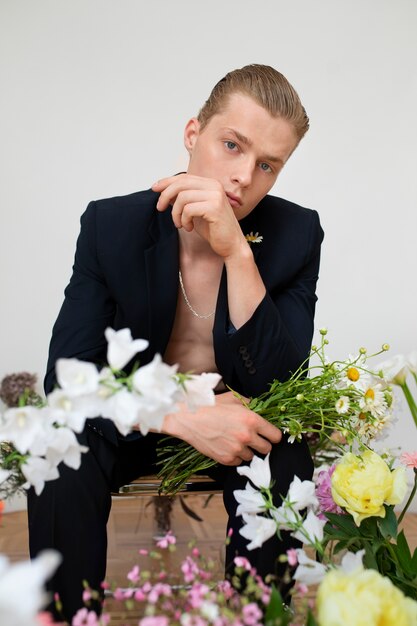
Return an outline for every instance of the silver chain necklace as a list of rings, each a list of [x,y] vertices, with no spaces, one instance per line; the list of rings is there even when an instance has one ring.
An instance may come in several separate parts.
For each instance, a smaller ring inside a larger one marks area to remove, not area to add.
[[[215,313],[215,310],[208,314],[204,315],[197,313],[190,303],[186,293],[185,290],[183,282],[181,270],[179,270],[179,280],[181,288],[182,293],[186,304],[188,308],[189,308],[193,315],[200,319],[208,319],[212,317]]]

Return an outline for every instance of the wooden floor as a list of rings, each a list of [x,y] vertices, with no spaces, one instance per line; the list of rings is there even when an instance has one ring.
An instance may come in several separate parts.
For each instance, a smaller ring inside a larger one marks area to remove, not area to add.
[[[109,545],[108,556],[107,581],[122,586],[127,585],[126,575],[133,565],[140,564],[142,570],[155,568],[155,561],[138,553],[139,549],[153,546],[159,529],[155,520],[155,508],[151,497],[119,498],[114,500],[108,528]],[[179,571],[180,564],[185,555],[189,553],[188,542],[195,538],[202,553],[214,560],[220,577],[223,570],[224,538],[226,519],[221,496],[215,494],[205,508],[207,496],[191,495],[186,497],[185,504],[204,520],[199,522],[184,513],[178,499],[174,500],[171,521],[172,532],[177,536],[177,551],[167,555],[165,564],[174,577]],[[28,558],[28,543],[26,517],[26,512],[15,512],[4,515],[0,529],[0,551],[14,561]],[[417,514],[406,516],[405,525],[407,538],[412,548],[417,547]],[[126,615],[119,605],[110,604],[108,607],[112,615],[111,626],[127,623]]]

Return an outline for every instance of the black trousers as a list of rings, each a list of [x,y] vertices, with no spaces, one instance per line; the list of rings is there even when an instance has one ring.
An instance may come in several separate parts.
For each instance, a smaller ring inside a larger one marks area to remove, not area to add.
[[[72,617],[82,605],[83,580],[87,580],[91,588],[98,590],[105,577],[107,542],[106,526],[111,508],[111,491],[139,476],[155,472],[156,444],[161,435],[150,434],[146,437],[128,441],[121,440],[119,446],[115,446],[88,426],[79,438],[81,443],[88,446],[89,451],[83,455],[80,469],[76,471],[60,465],[60,478],[46,483],[42,493],[39,497],[30,489],[28,496],[29,545],[32,559],[43,549],[54,548],[62,554],[63,561],[47,587],[52,594],[59,594],[65,619],[70,622]],[[224,490],[224,503],[229,517],[228,526],[233,532],[226,550],[226,572],[231,571],[235,555],[246,556],[261,576],[274,575],[281,578],[285,567],[276,559],[289,548],[301,545],[286,533],[282,533],[282,540],[272,536],[261,548],[249,552],[246,548],[247,541],[237,532],[242,525],[242,517],[236,517],[237,504],[233,496],[234,489],[244,489],[248,479],[239,475],[234,467],[219,466],[213,473],[217,479],[222,481]],[[284,436],[282,441],[274,446],[270,456],[271,473],[275,481],[273,489],[275,503],[279,505],[282,495],[286,495],[289,485],[296,473],[302,480],[311,479],[313,468],[311,457],[305,442],[289,444]],[[49,608],[57,617],[54,607],[52,602]]]

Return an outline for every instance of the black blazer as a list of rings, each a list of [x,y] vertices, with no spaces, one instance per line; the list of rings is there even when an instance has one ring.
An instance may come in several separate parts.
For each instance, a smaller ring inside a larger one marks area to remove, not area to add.
[[[125,196],[91,202],[82,217],[72,276],[65,292],[65,299],[53,329],[44,389],[49,392],[55,384],[54,364],[59,357],[74,357],[103,365],[106,361],[106,343],[103,330],[108,326],[118,329],[129,327],[134,338],[142,337],[149,341],[148,349],[138,355],[142,365],[151,361],[155,353],[164,354],[173,327],[179,287],[178,275],[179,263],[178,235],[169,211],[161,213],[155,209],[158,193],[149,190]],[[213,327],[213,340],[216,364],[225,384],[247,396],[260,395],[274,378],[285,380],[307,357],[311,345],[316,297],[315,292],[323,234],[317,213],[279,198],[266,196],[240,224],[244,233],[257,232],[264,237],[262,243],[251,244],[257,265],[266,287],[267,293],[251,318],[239,329],[231,333],[228,315],[226,270],[222,274]],[[100,428],[105,436],[116,443],[117,438],[115,427],[107,420],[100,419]]]

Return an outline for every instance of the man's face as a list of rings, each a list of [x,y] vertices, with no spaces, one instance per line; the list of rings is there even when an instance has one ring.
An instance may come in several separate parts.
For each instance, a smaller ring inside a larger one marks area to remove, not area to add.
[[[248,215],[273,186],[280,171],[297,145],[298,141],[293,127],[287,120],[272,117],[267,111],[250,97],[239,93],[234,93],[229,98],[226,106],[222,112],[213,116],[202,131],[196,117],[189,121],[185,130],[185,145],[190,155],[188,173],[218,180],[222,185],[238,220]]]

